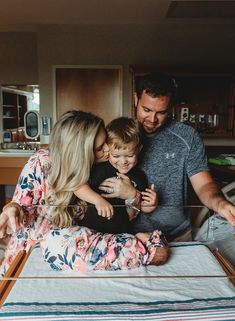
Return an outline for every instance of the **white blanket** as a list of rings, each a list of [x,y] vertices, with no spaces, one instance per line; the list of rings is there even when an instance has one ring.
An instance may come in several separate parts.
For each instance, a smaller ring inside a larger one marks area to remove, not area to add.
[[[28,320],[139,320],[190,320],[198,320],[197,315],[201,314],[202,320],[227,320],[235,320],[235,289],[229,280],[215,258],[205,246],[198,243],[171,243],[171,256],[168,262],[162,266],[149,266],[129,271],[117,271],[113,272],[97,271],[84,274],[67,272],[59,272],[51,270],[47,264],[43,262],[39,248],[34,249],[20,275],[26,279],[18,279],[0,312],[4,320],[25,320],[26,315]]]

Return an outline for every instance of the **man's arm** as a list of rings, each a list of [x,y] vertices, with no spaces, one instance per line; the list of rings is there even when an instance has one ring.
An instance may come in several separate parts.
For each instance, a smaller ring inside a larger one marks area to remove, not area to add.
[[[211,209],[219,214],[223,217],[228,220],[229,223],[233,226],[235,226],[235,206],[225,199],[225,198],[216,182],[213,179],[210,173],[206,171],[204,171],[190,177],[191,183],[197,195],[202,203],[207,207]]]

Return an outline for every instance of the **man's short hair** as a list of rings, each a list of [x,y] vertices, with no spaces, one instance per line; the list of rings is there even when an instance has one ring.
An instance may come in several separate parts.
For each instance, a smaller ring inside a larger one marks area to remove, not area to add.
[[[142,95],[143,91],[144,91],[149,95],[154,98],[160,96],[166,96],[170,95],[171,96],[171,100],[175,98],[176,94],[177,86],[175,80],[167,74],[159,72],[152,72],[141,76],[137,76],[135,79],[135,91],[138,99],[140,99]]]

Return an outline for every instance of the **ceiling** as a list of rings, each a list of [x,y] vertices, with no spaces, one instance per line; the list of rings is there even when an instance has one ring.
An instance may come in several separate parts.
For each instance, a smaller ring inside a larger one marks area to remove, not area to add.
[[[27,0],[2,0],[0,12],[0,31],[5,32],[36,31],[41,25],[60,24],[155,24],[160,23],[164,24],[175,23],[185,23],[226,24],[235,23],[235,1],[231,0],[215,0],[201,1],[197,0],[191,1],[184,0],[180,1],[168,0],[41,0],[37,1]]]

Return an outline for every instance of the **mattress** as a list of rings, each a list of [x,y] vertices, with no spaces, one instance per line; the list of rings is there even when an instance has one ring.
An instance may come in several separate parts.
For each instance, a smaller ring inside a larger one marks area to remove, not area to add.
[[[98,271],[85,273],[58,271],[50,270],[49,266],[43,261],[40,250],[37,245],[33,250],[28,259],[25,266],[2,307],[0,313],[0,320],[62,320],[66,321],[73,320],[161,320],[235,320],[235,289],[224,271],[210,250],[204,245],[198,242],[189,243],[170,243],[171,251],[170,260],[163,266],[149,266],[127,271]]]

